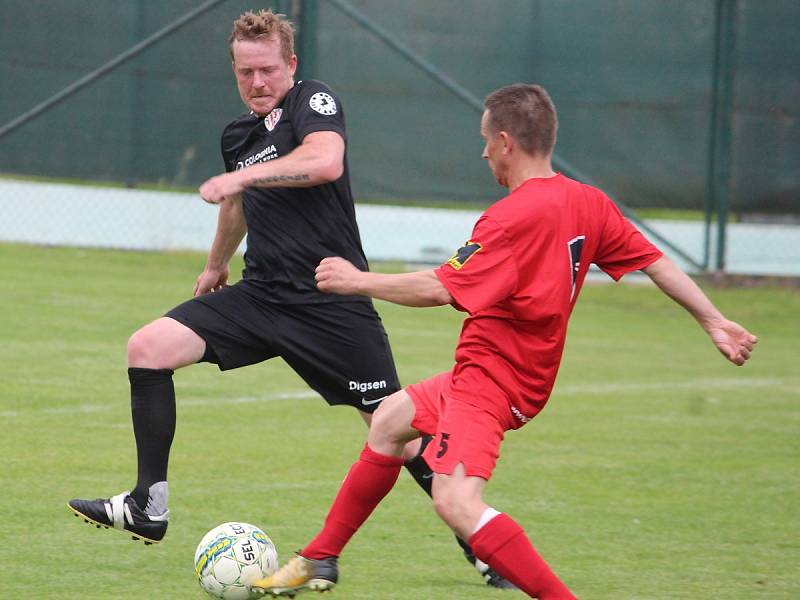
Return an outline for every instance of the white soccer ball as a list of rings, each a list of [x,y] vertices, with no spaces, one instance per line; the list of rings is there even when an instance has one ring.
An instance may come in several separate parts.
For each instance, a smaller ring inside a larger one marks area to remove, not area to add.
[[[220,525],[209,531],[202,539],[196,549],[194,562],[196,575],[202,588],[212,597],[227,600],[248,600],[257,596],[251,595],[248,585],[254,581],[272,574],[278,567],[278,556],[274,545],[265,532],[250,524],[239,522],[229,522]]]

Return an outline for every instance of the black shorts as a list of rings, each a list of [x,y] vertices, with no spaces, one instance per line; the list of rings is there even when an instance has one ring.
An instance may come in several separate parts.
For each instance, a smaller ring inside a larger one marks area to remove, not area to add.
[[[382,398],[400,389],[387,334],[376,311],[369,300],[305,304],[278,304],[265,301],[257,286],[244,279],[219,291],[194,298],[174,308],[165,315],[190,328],[206,342],[206,353],[202,361],[217,364],[222,371],[262,362],[280,355],[304,381],[331,405],[350,405],[369,414],[376,409]]]

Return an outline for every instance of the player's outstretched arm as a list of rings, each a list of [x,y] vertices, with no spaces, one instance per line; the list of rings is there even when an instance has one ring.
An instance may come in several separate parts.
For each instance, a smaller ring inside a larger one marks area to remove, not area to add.
[[[325,293],[334,293],[344,295],[362,295],[380,299],[402,305],[416,307],[427,307],[444,305],[452,303],[453,298],[432,270],[398,274],[384,274],[361,271],[345,259],[338,257],[329,257],[323,259],[316,269],[316,279],[318,288]]]
[[[244,185],[251,187],[309,187],[335,181],[341,177],[344,171],[345,142],[340,134],[332,131],[318,131],[306,135],[301,144],[285,156],[263,163],[258,163],[240,171],[244,179]]]
[[[739,366],[743,365],[750,357],[754,346],[757,342],[757,337],[738,324],[725,318],[693,280],[680,269],[669,258],[665,256],[642,270],[651,278],[662,291],[690,312],[707,333],[720,352],[730,361]]]
[[[261,187],[265,188],[284,187],[310,187],[335,181],[341,176],[344,170],[345,143],[341,135],[332,131],[318,131],[306,135],[301,144],[285,156],[213,177],[202,184],[199,189],[200,196],[208,203],[217,204],[223,201],[227,197],[241,193],[245,187]]]
[[[203,272],[198,276],[194,289],[193,295],[198,296],[210,292],[216,291],[226,285],[229,274],[228,263],[237,249],[246,232],[246,224],[243,212],[240,195],[235,195],[220,204],[216,233]]]

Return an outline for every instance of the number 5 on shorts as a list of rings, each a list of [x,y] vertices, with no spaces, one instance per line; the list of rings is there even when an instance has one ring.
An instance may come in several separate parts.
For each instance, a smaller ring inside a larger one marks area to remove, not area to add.
[[[436,458],[442,458],[448,450],[448,444],[447,440],[449,439],[450,435],[449,433],[442,433],[439,442],[439,448],[436,455]]]

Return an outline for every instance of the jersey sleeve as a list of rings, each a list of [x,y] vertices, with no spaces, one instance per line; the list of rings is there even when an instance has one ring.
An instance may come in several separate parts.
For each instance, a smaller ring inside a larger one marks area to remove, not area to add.
[[[292,110],[291,119],[297,139],[301,142],[308,134],[319,131],[333,131],[340,134],[346,141],[345,122],[340,100],[330,87],[319,81],[310,80],[302,82],[302,86]]]
[[[222,151],[222,157],[224,165],[225,172],[231,172],[235,170],[235,166],[229,152],[228,154],[223,146]]]
[[[241,135],[237,130],[237,120],[226,126],[222,133],[220,140],[220,149],[226,173],[236,170],[236,150],[237,142],[240,141]]]
[[[230,172],[235,169],[233,169],[231,153],[227,147],[226,141],[226,137],[227,129],[223,133],[221,137],[220,144],[220,148],[222,159],[224,164],[225,172]]]
[[[663,256],[662,252],[650,242],[645,237],[621,212],[617,206],[608,198],[604,196],[605,204],[605,220],[601,236],[601,242],[594,259],[594,263],[616,281],[628,273],[645,268]]]
[[[511,295],[516,288],[518,279],[516,261],[503,229],[484,216],[478,222],[473,230],[471,239],[455,253],[453,257],[434,271],[437,276],[453,298],[455,307],[472,315],[496,304]]]

